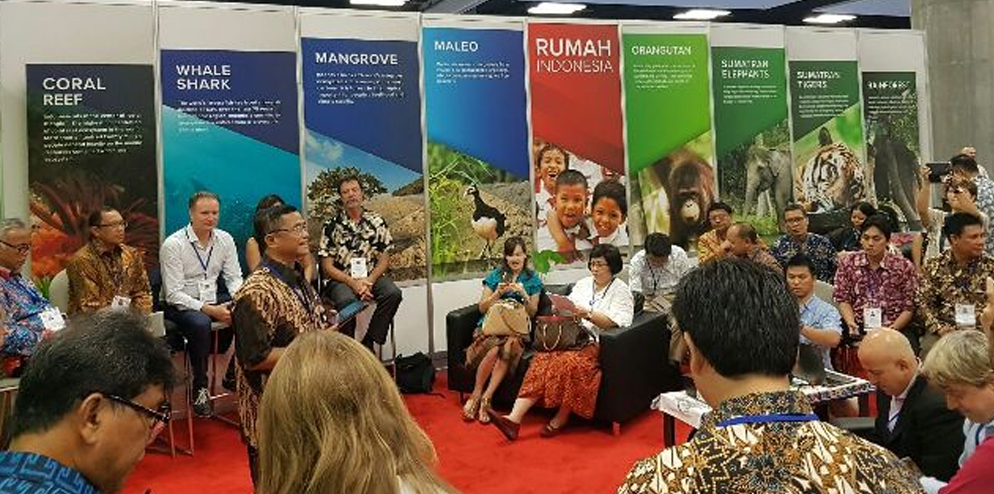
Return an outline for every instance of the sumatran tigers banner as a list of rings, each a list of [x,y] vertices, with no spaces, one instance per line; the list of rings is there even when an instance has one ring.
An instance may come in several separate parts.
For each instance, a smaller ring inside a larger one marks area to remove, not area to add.
[[[867,170],[857,62],[845,60],[823,61],[791,61],[789,65],[793,139],[794,179],[794,199],[807,208],[813,231],[824,231],[847,224],[850,206],[859,201],[873,201],[873,192]]]

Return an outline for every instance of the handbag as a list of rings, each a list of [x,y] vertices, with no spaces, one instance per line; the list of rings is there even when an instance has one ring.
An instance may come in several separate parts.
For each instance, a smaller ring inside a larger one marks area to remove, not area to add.
[[[588,341],[589,335],[579,322],[572,317],[554,315],[550,316],[541,316],[537,317],[533,348],[537,351],[547,352],[569,350],[581,347]]]
[[[421,352],[408,356],[398,356],[395,361],[396,367],[396,379],[399,390],[403,393],[408,394],[431,393],[435,379],[435,370],[431,358]]]
[[[482,333],[489,336],[527,336],[531,329],[531,321],[523,304],[511,299],[504,299],[496,302],[489,308],[482,324]]]

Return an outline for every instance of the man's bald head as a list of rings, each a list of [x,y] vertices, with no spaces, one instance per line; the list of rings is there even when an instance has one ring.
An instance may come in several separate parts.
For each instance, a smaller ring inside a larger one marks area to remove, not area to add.
[[[909,385],[918,371],[919,362],[907,338],[899,332],[889,329],[877,329],[866,335],[860,344],[858,354],[860,362],[866,371],[870,382],[890,396],[900,396]]]
[[[873,357],[889,358],[893,360],[902,359],[906,359],[910,361],[915,361],[916,357],[908,339],[904,335],[897,331],[885,328],[870,331],[864,338],[860,344],[859,349],[859,355],[862,360],[864,353]]]

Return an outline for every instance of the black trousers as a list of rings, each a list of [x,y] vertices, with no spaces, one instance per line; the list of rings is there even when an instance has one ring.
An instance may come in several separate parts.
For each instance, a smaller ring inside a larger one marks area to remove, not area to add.
[[[371,319],[368,330],[362,342],[366,347],[371,347],[373,342],[383,345],[390,326],[402,300],[402,292],[388,276],[380,276],[372,287],[372,293],[377,304]],[[357,296],[347,284],[331,281],[325,291],[325,296],[331,300],[337,308],[342,308],[358,300]],[[349,335],[354,335],[356,321],[354,317],[347,323],[339,327],[339,332]]]
[[[166,305],[164,309],[164,318],[169,320],[176,324],[177,328],[183,335],[188,343],[186,349],[191,364],[193,389],[206,388],[208,384],[207,373],[208,359],[213,343],[213,336],[211,328],[212,319],[208,315],[200,311],[188,310],[182,310]],[[224,353],[232,341],[233,333],[230,327],[222,330],[219,335],[219,348],[214,350],[220,353]],[[232,300],[226,291],[218,294],[217,303],[219,304]]]
[[[258,469],[259,465],[258,452],[257,448],[251,446],[247,446],[248,457],[251,479],[254,487],[257,483],[258,479]]]

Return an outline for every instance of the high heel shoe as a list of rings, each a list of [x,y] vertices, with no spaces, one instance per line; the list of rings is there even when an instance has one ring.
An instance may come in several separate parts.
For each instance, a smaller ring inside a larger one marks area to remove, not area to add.
[[[478,422],[485,425],[490,423],[491,419],[489,413],[491,409],[491,398],[481,398],[479,406],[479,411],[477,417]]]
[[[463,420],[467,422],[471,422],[477,419],[477,415],[480,410],[481,400],[478,396],[470,396],[464,405],[463,410]]]
[[[498,429],[509,441],[513,441],[517,439],[520,427],[520,424],[514,422],[508,418],[499,414],[491,409],[489,412],[492,422]]]

